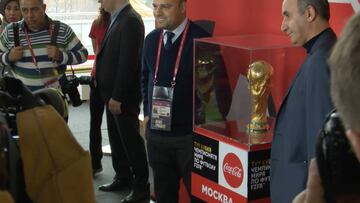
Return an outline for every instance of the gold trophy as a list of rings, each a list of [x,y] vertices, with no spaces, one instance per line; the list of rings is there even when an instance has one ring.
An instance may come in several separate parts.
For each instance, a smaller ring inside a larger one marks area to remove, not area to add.
[[[267,121],[268,98],[270,93],[270,79],[273,72],[273,68],[270,64],[265,61],[256,61],[249,65],[249,69],[247,73],[247,78],[249,82],[249,89],[252,96],[251,109],[252,114],[250,123],[247,126],[247,133],[250,135],[268,134],[270,127]]]

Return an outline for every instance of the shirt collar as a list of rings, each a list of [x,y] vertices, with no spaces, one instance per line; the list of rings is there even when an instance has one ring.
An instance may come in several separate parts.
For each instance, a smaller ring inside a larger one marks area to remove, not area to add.
[[[306,49],[307,53],[310,53],[311,50],[318,38],[324,33],[329,30],[331,29],[329,28],[327,28],[321,32],[317,35],[315,36],[303,45],[304,48]]]
[[[172,42],[173,44],[182,33],[184,30],[188,21],[188,18],[185,18],[183,21],[178,27],[171,31],[171,32],[173,32],[175,34],[173,38],[172,37]],[[167,35],[164,35],[164,44],[165,44],[167,39]],[[164,28],[163,33],[163,34],[168,31],[169,31],[171,30],[165,30]]]
[[[126,2],[126,3],[117,9],[112,12],[111,13],[111,22],[109,27],[111,26],[119,14],[125,7],[129,5],[129,2]]]

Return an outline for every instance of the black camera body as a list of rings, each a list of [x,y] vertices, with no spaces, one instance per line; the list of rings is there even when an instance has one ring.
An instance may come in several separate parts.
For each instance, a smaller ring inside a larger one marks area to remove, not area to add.
[[[59,80],[61,87],[63,93],[68,95],[73,106],[76,107],[81,105],[82,103],[79,92],[77,88],[79,86],[79,82],[77,76],[73,75],[67,75],[66,77],[65,73]]]
[[[357,158],[345,134],[345,130],[339,115],[334,109],[331,113],[329,113],[321,130],[316,149],[316,158],[320,176],[325,192],[325,198],[328,203],[336,202],[336,197],[347,195],[360,195],[360,162]]]
[[[79,78],[78,76],[78,80],[81,85],[88,85],[92,88],[94,88],[94,77],[90,76],[80,76]]]

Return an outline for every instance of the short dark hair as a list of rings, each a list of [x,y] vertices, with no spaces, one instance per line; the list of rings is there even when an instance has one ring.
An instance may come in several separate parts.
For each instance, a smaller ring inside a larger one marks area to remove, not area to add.
[[[297,0],[298,2],[298,7],[301,14],[304,14],[305,11],[308,6],[310,5],[314,7],[318,15],[322,17],[326,20],[329,21],[330,17],[330,11],[329,4],[328,0]]]
[[[44,4],[44,0],[37,0],[41,3]],[[19,2],[20,0],[17,1]]]
[[[15,3],[16,1],[19,6],[19,0],[7,0],[4,5],[4,10],[9,3],[14,1]]]

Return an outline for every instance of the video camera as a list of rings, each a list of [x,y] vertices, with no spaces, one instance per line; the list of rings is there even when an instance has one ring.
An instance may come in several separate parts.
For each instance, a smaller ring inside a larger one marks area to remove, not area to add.
[[[320,176],[325,193],[325,198],[328,203],[336,203],[336,197],[352,195],[360,195],[360,162],[357,158],[345,134],[345,130],[340,117],[336,110],[329,113],[324,123],[320,133],[316,147],[316,158]]]
[[[0,79],[0,116],[4,116],[11,131],[11,134],[17,134],[16,119],[16,115],[18,112],[38,106],[42,106],[48,104],[52,105],[56,110],[59,114],[59,115],[63,117],[68,114],[62,97],[56,89],[50,88],[41,89],[34,92],[31,92],[20,80],[10,77],[4,77]]]

